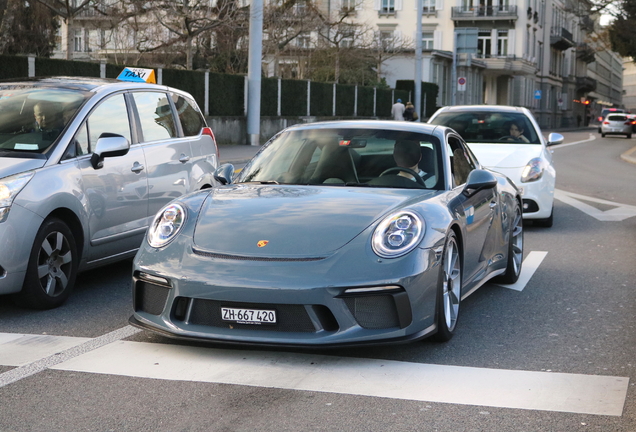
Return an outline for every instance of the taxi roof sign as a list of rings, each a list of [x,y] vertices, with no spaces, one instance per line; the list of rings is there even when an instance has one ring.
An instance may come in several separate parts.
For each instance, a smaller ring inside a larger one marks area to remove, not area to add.
[[[123,69],[123,70],[117,78],[117,79],[122,81],[137,82],[156,83],[155,73],[154,69],[132,68],[128,67]]]

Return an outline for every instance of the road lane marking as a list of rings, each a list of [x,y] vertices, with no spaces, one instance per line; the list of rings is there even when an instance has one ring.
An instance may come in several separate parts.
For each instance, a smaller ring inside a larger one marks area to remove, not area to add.
[[[628,218],[636,216],[636,206],[618,203],[606,200],[586,196],[557,189],[555,189],[554,197],[559,200],[574,207],[590,216],[595,218],[600,221],[622,221]],[[606,205],[615,207],[606,211],[600,210],[580,200]]]
[[[569,143],[565,143],[557,145],[550,146],[549,148],[552,149],[556,149],[571,146],[580,144],[592,141],[596,139],[596,137],[594,134],[590,133],[588,139]]]
[[[629,378],[622,377],[451,366],[285,352],[235,350],[126,341],[120,339],[136,331],[129,326],[87,342],[80,338],[77,345],[55,356],[49,356],[27,365],[39,365],[39,371],[48,368],[57,370],[178,381],[188,381],[331,393],[408,400],[506,408],[618,416],[622,415],[628,386]],[[9,357],[8,353],[22,337],[0,334],[0,365]],[[34,343],[25,345],[39,354],[50,352]],[[0,387],[10,382],[4,377],[23,366],[0,375]],[[64,357],[53,361],[51,357]]]
[[[518,281],[513,284],[500,284],[492,283],[495,285],[521,292],[525,287],[549,252],[545,251],[531,251],[523,261],[522,269]]]
[[[20,335],[15,339],[0,333],[0,365],[19,366],[0,375],[0,388],[40,372],[53,366],[100,347],[125,338],[141,331],[131,326],[127,326],[93,339],[42,335]]]
[[[118,341],[54,366],[58,370],[169,380],[202,382],[389,398],[407,400],[587,414],[620,416],[623,410],[629,379],[621,377],[492,369],[412,363],[393,361],[283,352],[247,351],[157,344],[140,342]]]

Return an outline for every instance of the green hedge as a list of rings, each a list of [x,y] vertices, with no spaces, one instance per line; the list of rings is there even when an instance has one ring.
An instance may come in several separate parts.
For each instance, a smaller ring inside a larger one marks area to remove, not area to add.
[[[278,78],[261,78],[261,116],[277,116],[278,106]]]
[[[393,99],[393,91],[389,89],[377,89],[376,101],[377,105],[376,110],[376,115],[379,117],[391,117],[391,109],[394,102]]]
[[[244,116],[245,86],[245,76],[209,73],[209,116]],[[396,90],[378,89],[360,86],[357,90],[357,116],[362,117],[390,117],[392,104],[399,98],[406,102],[409,98],[409,92],[414,95],[414,81],[402,80],[397,82]],[[41,58],[35,58],[36,76],[77,76],[100,77],[100,63]],[[162,69],[162,84],[191,93],[203,110],[205,102],[205,72],[171,69]],[[307,114],[307,80],[281,80],[281,116],[303,116]],[[329,117],[333,115],[333,83],[310,82],[310,116]],[[278,78],[261,78],[261,116],[276,116],[278,112]],[[21,78],[28,76],[28,56],[1,56],[0,79]],[[352,85],[336,84],[336,117],[350,117],[354,115],[356,88]],[[426,117],[434,113],[438,89],[437,85],[430,83],[422,83],[422,94],[426,96]],[[125,66],[121,65],[106,64],[106,78],[117,78]],[[376,104],[374,111],[374,91]]]
[[[426,118],[430,117],[436,111],[436,102],[439,89],[437,85],[433,83],[421,82],[421,98],[422,116]],[[396,83],[396,88],[405,91],[410,91],[413,96],[413,100],[415,97],[415,85],[414,80],[398,80]]]
[[[357,115],[361,117],[370,117],[374,116],[374,87],[358,87]]]
[[[168,86],[182,90],[191,94],[195,99],[200,108],[203,110],[205,101],[205,72],[185,70],[166,69],[162,69],[162,84]]]
[[[241,75],[233,75],[214,73],[210,73],[209,78],[210,82],[209,87],[209,116],[239,116],[244,115],[245,78]],[[204,109],[202,104],[201,109]]]
[[[336,116],[342,117],[343,116],[354,116],[355,100],[355,85],[348,85],[340,84],[336,86]]]
[[[94,63],[75,61],[70,61],[58,59],[54,59],[35,57],[35,66],[36,76],[73,76],[96,77],[100,77],[100,66],[98,63]]]
[[[295,80],[285,79],[281,81],[281,94],[285,96],[281,98],[281,116],[307,116],[307,81],[303,80]]]
[[[0,55],[0,63],[3,65],[0,68],[0,79],[23,78],[28,76],[28,58],[23,56],[12,56]]]
[[[313,82],[312,81],[310,89],[310,115],[315,116],[333,116],[333,84],[329,83]]]

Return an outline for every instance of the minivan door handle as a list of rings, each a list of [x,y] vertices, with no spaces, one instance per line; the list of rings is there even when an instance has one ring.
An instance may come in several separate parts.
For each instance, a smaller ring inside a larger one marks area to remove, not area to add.
[[[144,166],[143,165],[138,163],[139,162],[135,162],[135,164],[131,167],[131,171],[137,173],[142,172],[140,171],[144,170]]]
[[[190,157],[185,155],[186,154],[181,154],[179,160],[181,163],[185,163],[189,161],[190,159]]]

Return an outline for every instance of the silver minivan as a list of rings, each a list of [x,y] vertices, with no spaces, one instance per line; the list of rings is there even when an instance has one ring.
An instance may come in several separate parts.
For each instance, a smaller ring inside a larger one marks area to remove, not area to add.
[[[194,99],[188,93],[160,85],[91,78],[62,77],[0,82],[0,294],[10,294],[20,306],[42,309],[57,307],[67,299],[73,288],[78,272],[134,256],[154,215],[171,200],[184,194],[213,186],[213,174],[218,164],[218,150],[214,137]]]

